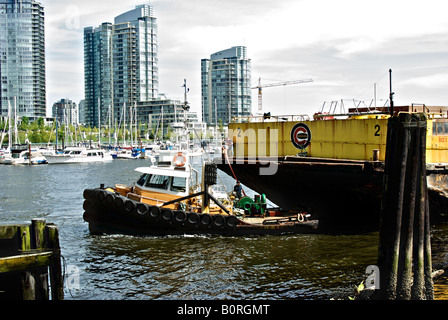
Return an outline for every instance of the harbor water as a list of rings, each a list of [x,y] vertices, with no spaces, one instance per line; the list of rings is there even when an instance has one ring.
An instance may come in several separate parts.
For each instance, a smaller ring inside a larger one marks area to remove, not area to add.
[[[134,168],[150,165],[149,160],[116,160],[107,163],[25,166],[0,165],[0,224],[29,223],[31,219],[42,218],[58,226],[66,281],[64,292],[66,300],[121,300],[166,299],[280,299],[284,300],[295,299],[319,300],[344,299],[354,295],[355,289],[366,277],[365,270],[370,265],[374,265],[377,259],[378,233],[351,235],[298,235],[247,237],[198,236],[152,237],[140,237],[120,235],[90,235],[88,225],[83,219],[83,189],[98,187],[103,183],[107,186],[112,186],[116,183],[132,184],[139,176]],[[447,262],[448,230],[445,226],[435,226],[433,231],[438,250],[434,255],[434,263],[443,266]],[[448,299],[448,277],[442,276],[436,283],[436,298]],[[219,171],[219,177],[229,190],[233,187],[234,179]],[[198,168],[201,160],[196,159]]]

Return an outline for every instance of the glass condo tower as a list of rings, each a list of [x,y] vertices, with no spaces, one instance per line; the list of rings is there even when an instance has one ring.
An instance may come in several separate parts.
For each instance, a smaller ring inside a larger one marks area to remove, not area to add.
[[[8,115],[8,109],[20,116],[26,116],[33,120],[46,116],[46,88],[45,65],[45,43],[44,20],[44,9],[41,4],[33,0],[0,0],[0,73],[1,77],[0,86],[0,115],[4,117]]]
[[[251,116],[251,91],[250,87],[251,79],[251,60],[247,58],[246,46],[237,46],[211,54],[210,59],[201,59],[201,66],[202,119],[209,125],[217,125],[220,123],[227,125],[235,117]]]
[[[124,108],[133,105],[139,101],[150,100],[158,95],[158,85],[157,22],[150,5],[141,5],[116,17],[113,24],[105,23],[96,28],[90,27],[84,29],[84,57],[85,79],[85,95],[86,125],[98,127],[99,121],[103,124],[107,123],[109,114],[118,122],[123,116]]]

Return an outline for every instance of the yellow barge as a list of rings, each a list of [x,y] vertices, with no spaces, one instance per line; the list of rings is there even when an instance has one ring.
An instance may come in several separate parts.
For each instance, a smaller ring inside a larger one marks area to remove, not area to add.
[[[315,114],[312,119],[306,116],[268,116],[244,118],[236,118],[229,126],[228,140],[231,146],[225,158],[216,161],[220,169],[236,177],[249,187],[256,191],[262,190],[270,196],[270,200],[284,208],[301,208],[312,212],[320,221],[320,228],[336,226],[338,221],[344,221],[345,227],[350,220],[355,225],[371,229],[377,227],[381,201],[389,111],[388,107],[372,109],[349,109],[347,114]],[[447,199],[448,147],[448,107],[430,107],[421,105],[394,107],[394,114],[401,112],[423,112],[427,118],[427,147],[426,158],[431,212],[439,218],[448,213]]]

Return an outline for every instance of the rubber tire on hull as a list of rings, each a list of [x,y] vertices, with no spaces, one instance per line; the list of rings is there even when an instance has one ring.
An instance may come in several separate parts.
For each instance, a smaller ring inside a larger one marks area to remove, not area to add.
[[[159,219],[161,215],[161,211],[159,207],[155,206],[153,206],[150,210],[150,211],[149,215],[152,219],[157,220]]]
[[[106,198],[106,191],[102,190],[99,190],[98,194],[98,198],[101,202],[102,201]]]
[[[238,218],[234,216],[230,216],[226,217],[226,228],[231,229],[235,229],[238,223]]]
[[[127,199],[124,204],[125,208],[126,211],[130,213],[133,213],[136,209],[136,205],[134,201],[130,199]]]
[[[188,223],[192,224],[193,225],[197,225],[199,223],[200,219],[199,215],[197,213],[193,212],[189,212],[187,216],[187,219]]]
[[[163,220],[168,222],[172,220],[173,218],[173,211],[170,209],[163,209],[161,213],[162,219]]]
[[[221,229],[225,224],[225,217],[223,215],[217,214],[213,216],[213,228]]]
[[[97,193],[95,189],[85,189],[83,192],[83,198],[87,200],[92,200],[97,198]]]
[[[120,195],[119,195],[115,197],[114,203],[117,208],[122,208],[124,205],[127,198],[124,197]]]
[[[187,216],[186,212],[181,210],[178,210],[174,212],[174,217],[175,221],[179,223],[183,223],[187,218]]]
[[[113,205],[115,201],[115,197],[114,194],[110,193],[109,192],[106,196],[105,201],[106,199],[106,203],[110,206]]]
[[[200,219],[200,223],[201,227],[203,227],[207,228],[211,226],[213,220],[210,214],[201,214]]]
[[[150,209],[150,208],[147,204],[143,203],[138,203],[137,206],[137,213],[141,215],[144,215],[148,213]]]

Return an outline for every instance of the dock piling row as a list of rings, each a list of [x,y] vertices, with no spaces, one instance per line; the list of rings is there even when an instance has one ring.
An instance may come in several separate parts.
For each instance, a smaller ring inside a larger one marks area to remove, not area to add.
[[[54,224],[48,223],[43,219],[33,219],[30,225],[12,225],[0,226],[0,300],[49,300],[51,295],[51,300],[64,300],[60,247],[59,242],[58,228]]]
[[[420,300],[433,300],[433,289],[430,240],[430,230],[426,175],[426,160],[425,156],[426,144],[426,115],[421,113],[412,114],[408,113],[401,113],[398,116],[390,117],[388,125],[384,188],[380,219],[380,234],[378,256],[378,264],[380,271],[380,287],[377,291],[377,297],[381,299]]]

